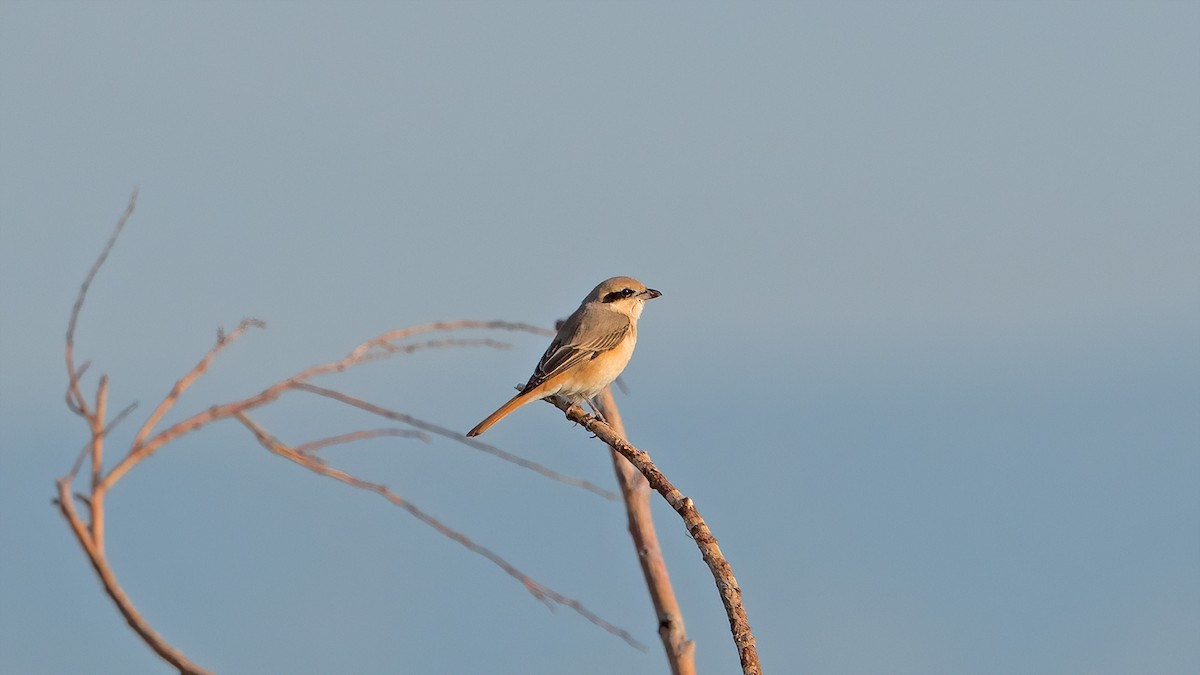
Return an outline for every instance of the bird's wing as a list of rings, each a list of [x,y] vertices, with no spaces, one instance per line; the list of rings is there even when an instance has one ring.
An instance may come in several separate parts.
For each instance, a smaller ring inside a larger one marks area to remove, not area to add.
[[[556,337],[544,354],[523,391],[527,391],[543,383],[552,377],[619,345],[629,332],[631,325],[628,317],[612,311],[583,313],[576,312],[566,321]]]

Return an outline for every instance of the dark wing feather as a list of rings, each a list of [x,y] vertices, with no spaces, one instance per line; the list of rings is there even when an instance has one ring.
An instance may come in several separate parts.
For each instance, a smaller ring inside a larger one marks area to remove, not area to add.
[[[630,321],[625,317],[609,311],[601,315],[590,317],[599,330],[588,331],[596,337],[587,337],[580,335],[579,327],[582,323],[582,316],[572,315],[563,326],[559,333],[544,354],[529,381],[523,391],[527,391],[541,384],[550,378],[585,360],[593,358],[600,353],[612,349],[621,343],[630,329]]]

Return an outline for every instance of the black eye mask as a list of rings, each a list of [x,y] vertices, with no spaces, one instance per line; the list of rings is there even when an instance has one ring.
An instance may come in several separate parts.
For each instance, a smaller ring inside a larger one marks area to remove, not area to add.
[[[617,291],[606,294],[602,299],[602,302],[609,303],[620,299],[629,297],[635,294],[634,290],[627,288]]]

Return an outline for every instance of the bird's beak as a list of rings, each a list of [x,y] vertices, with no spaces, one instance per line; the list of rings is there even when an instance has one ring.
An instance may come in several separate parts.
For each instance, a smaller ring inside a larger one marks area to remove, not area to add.
[[[648,288],[638,295],[642,295],[647,300],[656,298],[661,296],[662,294],[659,290]]]

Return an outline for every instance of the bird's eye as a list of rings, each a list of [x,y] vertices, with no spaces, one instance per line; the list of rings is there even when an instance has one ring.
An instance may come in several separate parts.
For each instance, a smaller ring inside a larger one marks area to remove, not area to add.
[[[602,298],[602,302],[609,303],[621,299],[630,297],[636,293],[633,289],[626,288],[619,291],[610,292]]]

